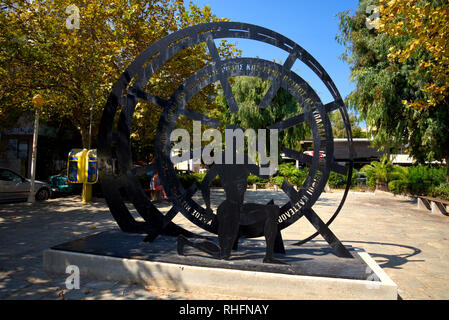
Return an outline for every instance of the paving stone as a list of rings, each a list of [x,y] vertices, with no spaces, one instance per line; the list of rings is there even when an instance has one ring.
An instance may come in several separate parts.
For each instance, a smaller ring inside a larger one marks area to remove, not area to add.
[[[117,283],[118,282],[100,281],[91,281],[87,283],[84,285],[88,288],[90,288],[98,290],[106,290],[110,289],[116,285]]]
[[[116,284],[112,282],[81,281],[81,289],[69,291],[65,286],[65,275],[49,275],[42,271],[42,251],[55,245],[99,232],[118,228],[103,199],[97,199],[90,205],[83,204],[78,197],[66,197],[35,204],[31,206],[25,203],[5,204],[0,205],[0,299],[218,299],[240,299],[240,297],[206,296],[193,292],[172,292],[153,287],[148,289],[130,284]],[[418,210],[415,202],[385,193],[350,192],[343,208],[331,227],[335,234],[346,244],[361,247],[371,254],[389,276],[396,282],[400,296],[404,299],[449,299],[449,279],[447,268],[449,261],[449,218],[444,216],[433,216],[422,210]],[[333,213],[343,193],[334,189],[331,193],[323,193],[314,208],[322,219],[328,219]],[[281,192],[262,190],[247,190],[246,202],[266,203],[273,198],[276,204],[281,205],[289,199]],[[302,240],[315,230],[304,218],[281,232],[285,240]],[[190,230],[206,236],[210,234],[193,225],[179,214],[173,221]],[[222,189],[214,189],[211,193],[212,206],[216,208],[225,195]],[[169,210],[171,206],[165,202],[157,205],[163,211]],[[136,210],[129,204],[131,213],[136,216]],[[200,200],[201,196],[197,192],[195,199]],[[319,235],[315,240],[324,241]]]

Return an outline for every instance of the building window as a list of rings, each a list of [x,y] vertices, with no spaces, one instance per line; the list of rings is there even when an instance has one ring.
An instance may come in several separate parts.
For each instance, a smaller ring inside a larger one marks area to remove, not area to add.
[[[28,170],[29,148],[29,144],[27,140],[25,140],[14,138],[10,138],[8,141],[8,146],[7,157],[8,167],[24,176],[28,176]]]

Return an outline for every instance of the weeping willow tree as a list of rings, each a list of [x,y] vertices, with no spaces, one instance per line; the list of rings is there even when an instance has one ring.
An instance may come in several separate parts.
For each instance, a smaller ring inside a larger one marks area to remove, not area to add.
[[[270,125],[297,115],[303,113],[303,109],[295,99],[285,89],[280,88],[267,109],[260,109],[258,106],[268,90],[272,82],[256,77],[236,77],[231,79],[232,85],[232,90],[236,101],[239,107],[239,111],[235,113],[230,112],[223,92],[220,90],[216,100],[219,107],[215,112],[215,117],[221,121],[223,130],[228,124],[235,124],[245,129],[265,129]],[[308,123],[303,123],[294,127],[279,132],[279,138],[278,145],[280,150],[285,147],[297,150],[301,148],[300,140],[311,136],[311,131]]]
[[[340,34],[335,38],[347,48],[341,57],[351,66],[351,79],[357,88],[346,98],[347,104],[359,112],[374,139],[375,146],[384,149],[406,147],[408,153],[421,164],[437,161],[446,162],[446,178],[449,182],[449,93],[448,61],[449,36],[449,2],[445,0],[400,1],[360,0],[356,12],[345,11],[338,14],[340,22]],[[377,27],[367,28],[368,10],[369,6],[377,6],[381,12]]]

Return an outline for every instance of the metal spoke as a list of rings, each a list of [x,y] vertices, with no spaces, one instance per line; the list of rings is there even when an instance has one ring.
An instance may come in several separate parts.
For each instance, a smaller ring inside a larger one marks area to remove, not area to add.
[[[311,113],[307,112],[309,113],[303,113],[299,115],[291,117],[291,118],[284,120],[281,121],[267,127],[268,129],[272,129],[285,130],[291,127],[298,125],[303,122],[308,121],[309,121],[311,114]]]
[[[185,116],[193,120],[201,121],[202,123],[211,127],[216,128],[220,125],[220,121],[213,118],[208,117],[202,114],[192,110],[185,108],[181,111]]]
[[[288,148],[284,148],[283,151],[286,156],[294,159],[297,160],[302,163],[311,165],[313,161],[313,156],[308,155]],[[340,174],[345,175],[347,174],[347,167],[334,162],[332,162],[330,166],[330,170]],[[321,171],[321,167],[317,168]]]
[[[162,107],[166,106],[169,101],[157,96],[148,93],[133,87],[128,90],[128,94],[144,100]],[[201,122],[214,128],[216,128],[221,124],[218,120],[208,117],[199,113],[195,111],[185,108],[181,111],[184,115],[193,120],[197,120]]]
[[[126,97],[125,102],[122,108],[121,117],[124,117],[125,122],[121,124],[127,126],[127,130],[129,131],[131,127],[132,118],[134,113],[135,107],[137,103],[137,97],[129,93]],[[122,122],[122,119],[123,118],[120,118],[119,122]]]
[[[136,97],[157,105],[161,107],[165,107],[168,102],[168,100],[166,100],[160,97],[150,94],[139,89],[134,87],[132,87],[128,89],[128,95],[132,95]]]
[[[267,108],[280,88],[280,82],[279,80],[277,81],[273,81],[272,84],[263,98],[260,104],[259,105],[260,108]],[[289,70],[290,70],[294,63],[297,57],[296,56],[296,52],[292,52],[288,57],[285,62],[283,66],[285,68]]]
[[[328,227],[321,219],[312,208],[301,207],[301,211],[307,219],[314,227],[317,231],[328,243],[335,251],[339,257],[348,258],[354,258],[350,253],[343,245]],[[300,200],[301,196],[286,179],[284,181],[281,188],[287,194],[293,204]]]
[[[343,101],[339,100],[335,101],[333,101],[324,105],[326,113],[332,112],[333,111],[344,105]]]
[[[348,171],[348,169],[347,167],[334,162],[331,162],[330,170],[334,172],[338,173],[342,175],[347,175]]]
[[[309,111],[287,119],[281,121],[269,126],[268,129],[272,129],[285,130],[289,128],[297,125],[303,122],[308,121],[312,118],[312,113],[313,112]],[[333,111],[337,109],[342,105],[342,101],[334,101],[324,105],[324,106],[326,113],[332,112]]]
[[[288,179],[284,179],[283,184],[282,182],[281,188],[287,196],[288,196],[292,203],[295,203],[299,201],[301,197],[301,196],[298,191],[295,190],[293,186],[286,180]]]
[[[163,228],[165,228],[172,219],[176,216],[179,211],[179,209],[175,206],[173,206],[163,217]],[[188,199],[192,199],[191,198],[196,192],[198,190],[196,184],[192,184],[186,192],[184,196],[182,197],[184,200]]]
[[[219,77],[227,103],[230,109],[231,113],[234,113],[238,111],[238,107],[233,94],[232,89],[228,80],[223,73],[219,73]],[[210,53],[216,65],[218,65],[221,61],[219,54],[214,41],[211,37],[209,37],[206,42]]]
[[[181,115],[190,120],[196,120],[215,129],[221,125],[217,120],[202,114],[204,110],[188,110],[187,105],[200,90],[219,81],[231,113],[240,110],[230,84],[231,77],[245,76],[257,77],[270,81],[270,85],[259,106],[266,109],[272,103],[281,86],[291,93],[302,107],[302,113],[264,128],[284,130],[309,121],[313,133],[315,150],[326,148],[326,162],[317,154],[313,157],[306,155],[295,155],[304,163],[310,164],[309,173],[302,188],[296,191],[287,181],[282,185],[289,190],[290,201],[281,206],[278,224],[279,230],[289,226],[304,215],[317,231],[303,242],[307,242],[320,233],[341,256],[351,257],[328,228],[344,203],[350,184],[349,178],[342,201],[332,217],[324,224],[316,213],[311,209],[322,192],[330,170],[346,174],[346,167],[332,163],[334,153],[331,128],[327,114],[338,110],[343,119],[348,138],[351,159],[347,175],[351,176],[354,155],[350,125],[345,106],[336,87],[324,69],[308,52],[291,40],[273,31],[249,24],[232,22],[216,22],[190,27],[176,32],[148,47],[125,71],[113,87],[103,113],[98,140],[99,166],[102,171],[102,184],[107,202],[114,217],[124,232],[147,232],[150,240],[162,233],[173,234],[187,234],[188,232],[170,221],[180,212],[193,223],[206,231],[218,234],[218,224],[215,217],[209,217],[204,209],[192,197],[196,190],[196,184],[188,189],[182,187],[170,159],[173,154],[169,142],[169,136]],[[157,127],[154,150],[158,160],[157,166],[163,185],[174,206],[162,214],[149,199],[136,176],[155,168],[151,165],[133,169],[131,152],[130,129],[136,105],[140,101],[154,105],[155,112],[162,111],[162,115]],[[146,92],[148,83],[158,70],[185,48],[206,43],[211,62],[190,76],[169,98]],[[288,56],[283,65],[258,58],[239,58],[225,59],[217,48],[215,40],[228,38],[250,39],[272,45],[286,52]],[[324,105],[308,83],[292,71],[296,58],[306,64],[328,88],[335,101]],[[145,222],[134,220],[120,194],[126,194]],[[185,157],[197,161],[202,152],[196,144],[193,149],[187,148]],[[119,166],[120,178],[116,180],[111,161],[116,151]],[[260,228],[245,228],[245,237],[257,237],[261,235]],[[115,126],[116,112],[120,113],[119,124]]]
[[[335,251],[338,256],[344,258],[354,258],[351,254],[335,235],[321,219],[315,212],[314,210],[310,208],[304,209],[304,214],[307,219],[314,227],[317,231]]]

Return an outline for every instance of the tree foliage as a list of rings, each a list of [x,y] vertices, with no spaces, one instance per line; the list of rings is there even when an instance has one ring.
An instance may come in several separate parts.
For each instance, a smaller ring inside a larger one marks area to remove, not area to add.
[[[21,1],[1,0],[0,5],[0,116],[3,126],[7,125],[10,115],[21,113],[31,108],[31,98],[37,93],[41,94],[46,102],[40,114],[46,119],[69,119],[82,135],[84,148],[87,146],[90,111],[92,107],[93,121],[93,136],[96,134],[103,107],[113,84],[133,59],[149,45],[169,34],[185,27],[199,23],[221,20],[212,14],[209,6],[200,8],[192,4],[187,9],[181,0],[97,0]],[[205,46],[198,45],[184,50],[169,61],[163,70],[159,70],[148,85],[152,92],[164,97],[178,86],[180,81],[191,73],[192,69],[204,65],[208,58]],[[156,125],[154,107],[148,104],[139,103],[133,138],[142,141],[152,134]],[[66,20],[69,16],[65,10],[71,5],[75,5],[79,8],[80,20],[79,29],[66,29]],[[233,54],[234,48],[230,45],[224,42],[220,49],[223,55]]]
[[[381,20],[387,22],[381,29],[367,29],[366,21],[368,14],[366,8],[371,5],[379,5],[378,0],[365,0],[360,2],[358,9],[353,16],[347,11],[339,13],[340,23],[340,34],[336,36],[338,41],[347,47],[342,56],[351,66],[351,80],[355,82],[356,88],[347,98],[348,104],[360,112],[361,117],[365,120],[377,146],[383,148],[406,146],[409,152],[417,161],[421,162],[445,159],[449,165],[449,120],[448,95],[442,99],[435,97],[433,106],[430,102],[427,107],[417,108],[415,102],[422,101],[426,96],[426,77],[432,77],[431,73],[423,72],[430,69],[422,68],[424,61],[439,61],[432,57],[430,50],[407,50],[409,54],[395,56],[396,48],[408,48],[416,39],[416,35],[412,32],[393,35],[386,31],[390,23],[382,15],[387,13],[386,9],[381,10]],[[428,24],[424,17],[417,15],[411,15],[406,18],[412,21],[406,23],[421,24],[421,28],[429,29],[432,24]],[[408,6],[416,5],[419,1],[392,1],[388,3],[394,4],[400,2]],[[433,4],[443,2],[433,1],[423,1],[430,3],[429,9],[439,14],[440,9],[433,8]],[[426,48],[425,41],[432,42],[430,35],[426,40],[422,33],[420,45]],[[437,68],[433,69],[437,73],[443,72]],[[448,30],[446,24],[442,29]],[[399,23],[404,20],[393,20]],[[404,101],[411,102],[404,105]]]
[[[341,114],[338,110],[328,114],[331,122],[333,133],[334,138],[345,138],[347,137],[345,124],[342,117],[341,118]],[[348,109],[348,116],[351,127],[352,135],[353,138],[366,138],[366,132],[361,129],[360,124],[360,119],[354,111]]]
[[[258,106],[271,85],[271,82],[255,77],[236,77],[232,79],[232,87],[235,98],[239,106],[239,110],[236,114],[231,114],[227,106],[226,99],[222,90],[217,98],[219,105],[219,109],[215,114],[224,123],[223,127],[229,124],[236,124],[245,129],[250,128],[255,129],[264,128],[279,121],[287,119],[303,112],[303,110],[296,100],[284,89],[280,88],[267,109],[260,109]],[[311,137],[311,131],[309,123],[304,123],[280,132],[279,137],[279,143],[280,149],[284,147],[297,149],[301,148],[300,140]],[[329,115],[332,127],[334,138],[347,138],[346,129],[343,120],[339,111],[335,111]],[[360,120],[354,112],[350,112],[349,115],[353,137],[358,138],[366,137],[366,133],[362,131],[360,125]]]
[[[443,168],[438,168],[429,166],[417,165],[419,166],[406,167],[394,166],[389,176],[389,181],[388,186],[391,192],[396,194],[401,193],[409,193],[415,195],[427,195],[439,197],[438,189],[441,185],[441,190],[444,195],[445,183],[445,173]]]
[[[404,63],[411,60],[417,67],[410,75],[409,80],[419,88],[421,95],[402,102],[418,109],[425,109],[436,106],[444,102],[449,95],[449,2],[445,0],[434,0],[430,1],[416,0],[411,1],[393,0],[379,0],[380,13],[379,32],[384,32],[391,37],[405,38],[405,40],[393,44],[389,49],[388,59],[393,62]]]
[[[360,171],[366,173],[367,181],[367,185],[372,188],[376,188],[376,184],[383,183],[389,183],[390,175],[394,168],[393,164],[384,156],[380,161],[374,161],[369,164],[362,167]]]
[[[233,114],[229,110],[225,97],[222,90],[217,98],[219,104],[219,108],[216,113],[216,117],[222,121],[224,127],[229,124],[235,124],[240,126],[245,129],[251,128],[256,130],[259,129],[264,129],[270,125],[302,113],[303,110],[296,100],[285,90],[281,87],[274,97],[268,108],[264,109],[257,108],[272,83],[257,77],[236,77],[232,79],[232,89],[236,101],[239,107],[239,111]],[[282,147],[293,148],[300,148],[300,141],[306,137],[311,137],[310,125],[304,123],[280,132],[279,133],[279,151]]]

